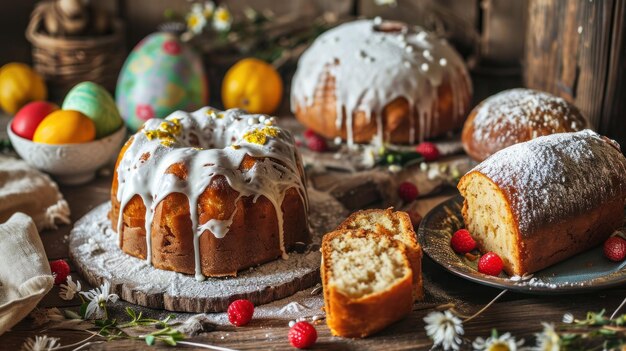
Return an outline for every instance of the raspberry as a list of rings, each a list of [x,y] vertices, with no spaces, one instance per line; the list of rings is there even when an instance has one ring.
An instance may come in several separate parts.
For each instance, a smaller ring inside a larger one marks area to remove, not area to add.
[[[68,263],[64,260],[60,259],[61,260],[50,261],[50,267],[51,271],[54,277],[54,285],[58,285],[65,282],[70,272],[70,268]]]
[[[412,202],[412,201],[416,199],[419,193],[416,185],[410,182],[405,181],[400,184],[398,188],[398,194],[401,199],[406,203]]]
[[[325,139],[318,135],[313,134],[315,135],[312,136],[307,138],[307,147],[311,150],[317,152],[324,152],[328,150],[328,147]]]
[[[459,254],[463,254],[468,253],[475,249],[477,245],[475,240],[472,237],[468,230],[464,229],[460,229],[454,233],[451,239],[450,243],[452,248],[455,252]]]
[[[603,248],[604,254],[608,259],[612,261],[617,262],[623,261],[626,257],[626,240],[618,236],[613,236],[605,241]]]
[[[317,337],[317,333],[315,327],[307,322],[303,321],[295,324],[290,330],[288,334],[288,338],[291,344],[298,349],[302,349],[310,347],[316,343]]]
[[[434,143],[428,142],[421,142],[415,149],[416,151],[422,155],[427,162],[433,161],[437,160],[440,156],[440,153],[437,147]]]
[[[229,306],[227,312],[228,318],[231,324],[238,326],[243,326],[249,323],[252,318],[254,311],[254,307],[253,303],[248,300],[244,299],[240,299],[232,302]]]
[[[495,276],[499,275],[503,269],[503,264],[502,260],[498,255],[493,252],[488,252],[482,256],[479,260],[478,265],[478,271],[484,274]]]
[[[303,135],[306,139],[311,138],[317,136],[317,134],[312,129],[308,128],[303,133]]]

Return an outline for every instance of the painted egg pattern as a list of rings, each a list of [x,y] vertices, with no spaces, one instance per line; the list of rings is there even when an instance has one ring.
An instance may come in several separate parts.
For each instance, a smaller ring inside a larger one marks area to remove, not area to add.
[[[191,48],[181,41],[172,33],[159,32],[150,35],[137,44],[126,60],[118,79],[116,90],[116,102],[121,115],[130,129],[135,131],[147,120],[151,118],[163,118],[177,110],[192,111],[208,104],[208,87],[200,56]]]
[[[88,117],[92,119],[96,127],[96,138],[101,138],[111,134],[116,131],[121,127],[122,123],[117,107],[110,94],[102,87],[92,82],[82,82],[71,89],[66,96],[62,106],[63,110],[74,110],[79,111]]]

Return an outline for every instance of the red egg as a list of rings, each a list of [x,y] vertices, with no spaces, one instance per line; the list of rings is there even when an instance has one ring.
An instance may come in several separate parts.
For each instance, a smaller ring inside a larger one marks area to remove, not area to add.
[[[35,101],[27,104],[19,110],[15,116],[11,125],[12,131],[17,135],[27,139],[32,140],[35,131],[42,120],[51,113],[59,109],[59,108],[56,104],[45,101]]]

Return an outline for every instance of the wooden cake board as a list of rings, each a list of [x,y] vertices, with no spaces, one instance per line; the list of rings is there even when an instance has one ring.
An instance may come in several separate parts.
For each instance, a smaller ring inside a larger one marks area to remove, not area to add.
[[[312,286],[320,280],[319,272],[321,255],[319,249],[322,235],[336,227],[348,214],[347,210],[331,196],[314,190],[309,190],[310,210],[309,219],[312,243],[305,253],[290,253],[287,260],[280,259],[240,272],[236,277],[218,278],[208,278],[203,281],[197,281],[193,276],[154,268],[145,261],[123,253],[117,245],[117,234],[112,230],[107,215],[110,208],[109,202],[99,205],[75,223],[69,238],[69,248],[70,256],[82,276],[94,286],[102,284],[105,280],[111,282],[111,293],[116,293],[125,301],[146,307],[181,312],[225,312],[232,301],[236,299],[248,299],[256,305],[264,304],[287,297]]]

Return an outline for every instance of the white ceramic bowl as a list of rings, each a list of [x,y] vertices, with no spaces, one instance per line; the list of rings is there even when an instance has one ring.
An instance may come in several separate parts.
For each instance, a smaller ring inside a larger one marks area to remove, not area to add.
[[[73,185],[86,183],[95,177],[96,171],[110,161],[119,151],[127,131],[124,125],[118,130],[112,134],[103,138],[86,143],[53,145],[34,142],[16,135],[11,129],[12,120],[7,127],[7,132],[13,147],[20,157],[32,166],[54,176],[56,180],[63,184]]]

